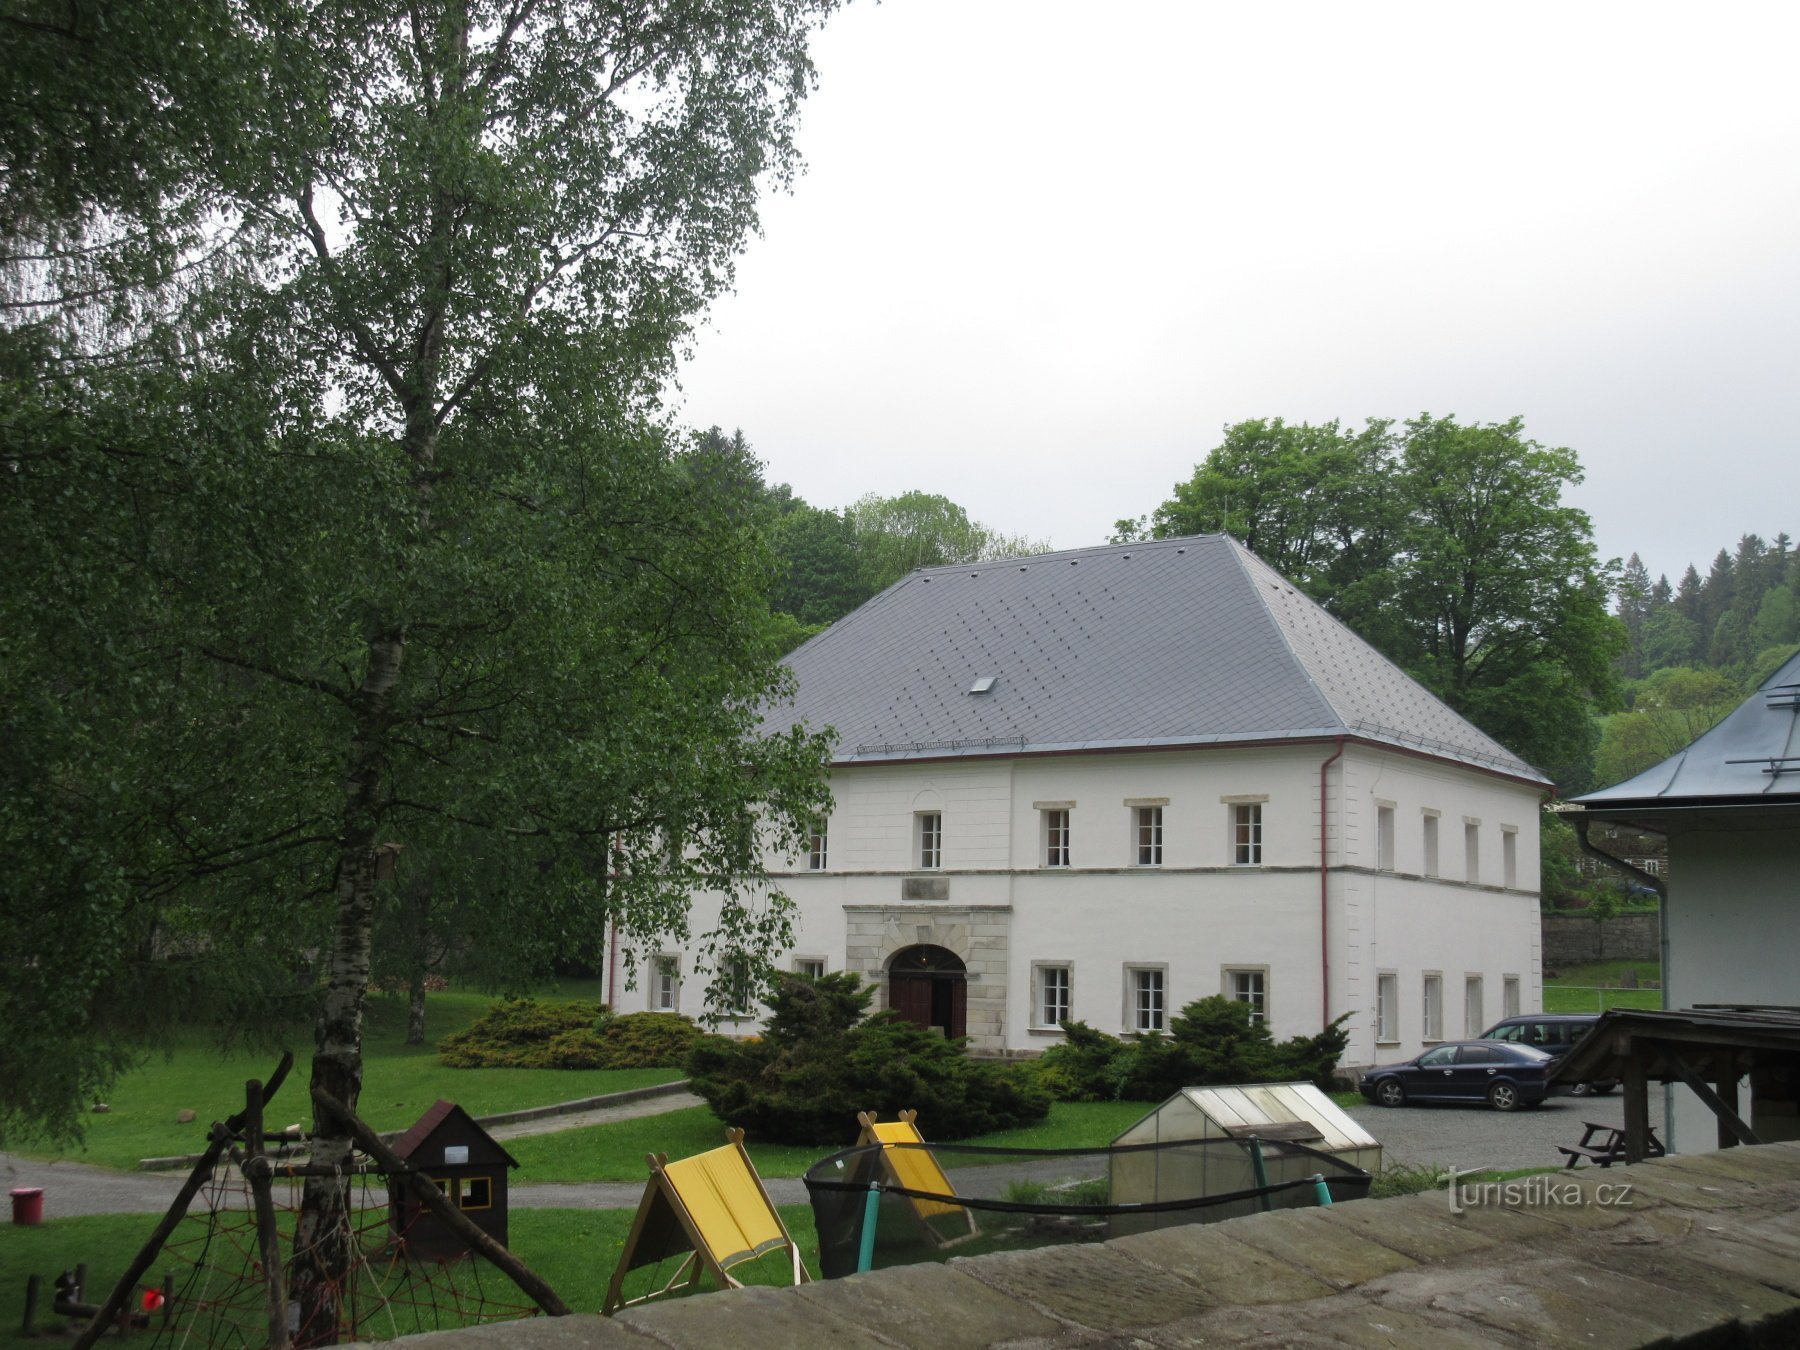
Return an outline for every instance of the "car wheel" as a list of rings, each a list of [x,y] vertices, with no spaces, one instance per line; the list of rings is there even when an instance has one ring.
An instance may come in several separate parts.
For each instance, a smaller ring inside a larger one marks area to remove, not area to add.
[[[1406,1092],[1404,1087],[1398,1080],[1390,1078],[1378,1083],[1375,1090],[1375,1101],[1383,1107],[1399,1107],[1406,1102]]]
[[[1581,1085],[1595,1095],[1602,1095],[1610,1093],[1618,1086],[1615,1080]]]
[[[1518,1091],[1511,1083],[1497,1082],[1490,1086],[1487,1096],[1489,1104],[1495,1109],[1501,1111],[1512,1111],[1517,1109],[1521,1103]]]
[[[1587,1082],[1579,1082],[1569,1086],[1568,1095],[1579,1097],[1590,1095],[1597,1091],[1595,1084]]]

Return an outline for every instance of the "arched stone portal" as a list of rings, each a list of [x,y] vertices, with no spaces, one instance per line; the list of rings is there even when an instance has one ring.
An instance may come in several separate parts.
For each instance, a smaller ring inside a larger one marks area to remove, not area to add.
[[[944,947],[920,943],[895,953],[888,967],[888,1006],[920,1027],[940,1029],[947,1038],[967,1035],[967,969],[962,959]]]
[[[957,992],[949,992],[962,1010],[955,1023],[968,1036],[971,1049],[979,1053],[1004,1054],[1009,960],[1010,906],[991,904],[902,903],[898,904],[845,904],[847,939],[844,966],[878,988],[881,1006],[898,1009],[892,975],[896,967],[905,972],[904,952],[921,947],[935,947],[950,953],[966,972]],[[913,1019],[930,1026],[927,1018]]]

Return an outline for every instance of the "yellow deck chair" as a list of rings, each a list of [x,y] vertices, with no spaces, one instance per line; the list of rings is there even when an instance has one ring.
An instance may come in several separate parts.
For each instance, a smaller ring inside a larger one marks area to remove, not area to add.
[[[904,1110],[894,1122],[879,1123],[875,1112],[859,1112],[858,1121],[862,1127],[857,1146],[883,1145],[881,1157],[894,1184],[907,1189],[952,1197],[957,1192],[916,1128],[916,1110]],[[906,1199],[923,1234],[934,1245],[946,1249],[978,1236],[979,1230],[973,1212],[961,1205],[907,1195]],[[933,1221],[951,1215],[957,1222],[946,1225],[934,1225]]]
[[[662,1154],[646,1155],[651,1173],[602,1308],[605,1315],[673,1293],[680,1286],[695,1287],[703,1274],[710,1274],[721,1288],[741,1287],[731,1269],[785,1248],[795,1286],[810,1280],[799,1253],[742,1145],[743,1130],[727,1129],[727,1146],[672,1163]],[[661,1262],[684,1252],[688,1255],[665,1285],[629,1301],[622,1292],[626,1276],[633,1270]]]

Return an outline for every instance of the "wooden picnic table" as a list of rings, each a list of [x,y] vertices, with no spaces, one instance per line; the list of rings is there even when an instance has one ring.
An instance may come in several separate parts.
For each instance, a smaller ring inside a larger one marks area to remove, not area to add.
[[[1584,1122],[1584,1135],[1579,1143],[1573,1146],[1558,1145],[1558,1150],[1566,1156],[1565,1170],[1574,1169],[1583,1159],[1602,1167],[1610,1167],[1613,1163],[1626,1161],[1625,1132],[1622,1127],[1606,1123]],[[1665,1150],[1653,1127],[1648,1130],[1647,1157],[1664,1157]]]

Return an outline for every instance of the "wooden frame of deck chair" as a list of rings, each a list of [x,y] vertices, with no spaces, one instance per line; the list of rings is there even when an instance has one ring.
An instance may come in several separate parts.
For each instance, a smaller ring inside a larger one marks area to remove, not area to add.
[[[880,1123],[875,1112],[860,1112],[857,1119],[862,1128],[857,1146],[881,1144],[883,1163],[894,1185],[910,1190],[954,1197],[956,1191],[916,1127],[916,1110],[902,1110],[894,1122]],[[911,1212],[927,1241],[940,1248],[954,1247],[979,1235],[979,1229],[974,1213],[965,1206],[906,1195]],[[959,1216],[967,1231],[946,1234],[931,1222],[946,1215]]]
[[[722,1289],[742,1286],[730,1269],[786,1248],[795,1285],[811,1281],[800,1255],[743,1146],[744,1131],[734,1128],[726,1130],[726,1146],[671,1163],[663,1153],[645,1156],[651,1172],[602,1308],[603,1315],[671,1294],[678,1286],[697,1286],[703,1274],[710,1274]],[[624,1298],[623,1284],[630,1271],[661,1262],[682,1252],[689,1254],[665,1284],[633,1300]]]

